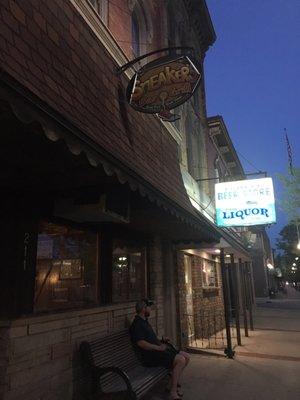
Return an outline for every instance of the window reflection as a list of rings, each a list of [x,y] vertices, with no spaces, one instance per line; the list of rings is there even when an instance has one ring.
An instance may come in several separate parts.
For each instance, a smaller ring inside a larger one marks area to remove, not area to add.
[[[145,296],[146,289],[146,285],[145,281],[146,277],[145,270],[146,270],[145,259],[145,250],[141,248],[119,247],[115,246],[113,253],[113,279],[112,292],[113,302],[131,301],[139,299]]]
[[[96,303],[97,261],[97,235],[93,233],[47,222],[41,222],[39,226],[37,252],[35,294],[34,307],[35,311],[43,311],[87,305]]]

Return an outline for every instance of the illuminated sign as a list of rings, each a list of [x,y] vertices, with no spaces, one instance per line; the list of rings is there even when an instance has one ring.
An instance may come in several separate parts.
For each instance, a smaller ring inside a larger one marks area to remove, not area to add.
[[[221,227],[241,226],[262,225],[276,223],[276,217],[274,199],[273,183],[271,178],[263,178],[261,179],[245,180],[219,183],[215,185],[216,219],[217,225]]]
[[[136,110],[141,112],[154,114],[173,109],[187,101],[192,96],[200,81],[201,75],[197,68],[188,56],[177,56],[172,58],[168,57],[150,63],[146,65],[137,72],[131,80],[127,88],[127,99],[130,105]]]

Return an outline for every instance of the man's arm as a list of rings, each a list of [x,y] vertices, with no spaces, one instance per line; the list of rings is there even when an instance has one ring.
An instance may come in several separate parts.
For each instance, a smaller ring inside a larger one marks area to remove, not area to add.
[[[137,343],[138,346],[144,350],[151,351],[165,351],[166,349],[166,345],[164,344],[158,345],[152,344],[144,340],[139,340]]]

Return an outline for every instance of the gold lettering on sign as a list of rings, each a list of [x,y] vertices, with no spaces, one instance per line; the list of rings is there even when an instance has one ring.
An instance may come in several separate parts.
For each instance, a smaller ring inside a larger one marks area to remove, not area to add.
[[[201,76],[197,68],[191,60],[186,56],[181,56],[173,59],[169,59],[150,63],[145,66],[135,74],[128,87],[127,92],[127,98],[132,107],[138,111],[149,113],[158,113],[164,110],[169,110],[178,106],[186,101],[191,97],[199,82]]]
[[[192,75],[188,66],[182,66],[179,70],[173,69],[167,65],[162,71],[149,77],[149,78],[142,82],[140,80],[136,80],[134,90],[132,94],[131,100],[135,102],[139,101],[144,95],[150,92],[160,89],[165,86],[170,86],[176,84],[181,84],[185,83],[190,82],[194,79]]]

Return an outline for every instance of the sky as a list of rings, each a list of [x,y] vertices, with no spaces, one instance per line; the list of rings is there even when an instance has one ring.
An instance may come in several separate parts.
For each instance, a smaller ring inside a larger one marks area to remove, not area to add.
[[[292,152],[294,166],[300,166],[300,0],[206,0],[217,36],[217,40],[207,53],[205,63],[205,78],[207,107],[208,115],[222,115],[232,140],[246,172],[266,171],[274,181],[277,217],[277,223],[267,230],[273,245],[280,230],[287,222],[287,218],[279,203],[284,189],[277,176],[278,173],[288,173],[288,163],[287,148],[284,135],[284,128],[286,128]]]

